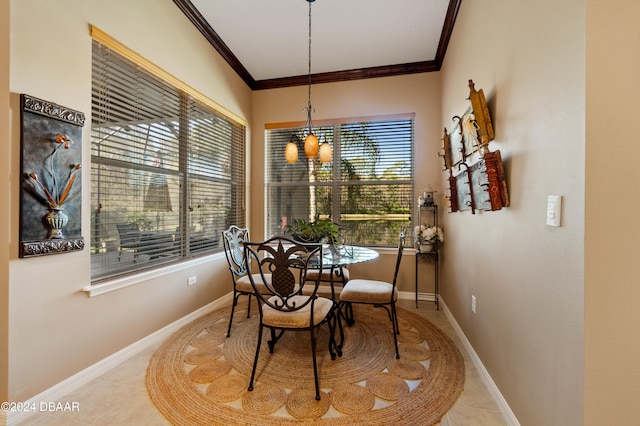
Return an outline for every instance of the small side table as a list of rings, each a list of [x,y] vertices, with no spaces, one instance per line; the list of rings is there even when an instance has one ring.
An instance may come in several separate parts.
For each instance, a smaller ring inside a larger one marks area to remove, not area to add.
[[[415,259],[415,298],[416,308],[418,308],[418,292],[419,272],[418,264],[420,259],[423,258],[427,260],[433,259],[435,264],[434,269],[435,288],[434,293],[435,302],[437,310],[439,310],[439,255],[438,250],[436,245],[433,251],[427,252],[421,251],[416,248]]]
[[[418,308],[418,284],[419,280],[418,273],[418,263],[420,258],[427,260],[433,259],[435,263],[435,301],[436,307],[439,311],[439,246],[438,242],[435,242],[432,251],[424,251],[416,250],[415,267],[415,296],[416,308]],[[438,226],[438,206],[433,203],[426,203],[418,207],[418,224],[422,225],[425,224],[428,226]]]

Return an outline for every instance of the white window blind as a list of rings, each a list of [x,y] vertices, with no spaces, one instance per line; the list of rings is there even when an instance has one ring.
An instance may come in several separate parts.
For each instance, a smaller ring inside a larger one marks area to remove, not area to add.
[[[353,243],[371,245],[396,245],[399,231],[411,226],[414,190],[413,115],[351,120],[338,120],[315,126],[314,132],[322,142],[330,143],[333,151],[333,162],[321,164],[317,159],[310,160],[305,157],[302,142],[306,133],[302,127],[282,127],[276,124],[267,126],[266,135],[267,147],[266,151],[267,173],[266,183],[267,205],[267,235],[285,234],[286,226],[297,219],[314,220],[321,218],[329,218],[349,230]],[[286,163],[284,156],[285,146],[291,139],[299,143],[299,160],[295,163]]]
[[[245,127],[158,76],[94,39],[92,70],[92,135],[91,139],[92,227],[91,261],[93,282],[221,250],[220,232],[232,224],[245,226]]]

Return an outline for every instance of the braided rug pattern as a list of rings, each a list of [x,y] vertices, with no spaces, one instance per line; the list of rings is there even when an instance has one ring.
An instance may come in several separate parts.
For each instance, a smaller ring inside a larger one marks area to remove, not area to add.
[[[247,320],[245,304],[237,306],[230,338],[225,337],[230,307],[210,313],[185,326],[163,343],[152,357],[147,370],[146,383],[150,397],[161,413],[174,425],[271,425],[304,424],[349,425],[393,424],[428,425],[437,423],[456,401],[464,386],[464,361],[454,343],[432,323],[406,310],[398,308],[400,333],[398,337],[401,358],[396,360],[390,321],[385,309],[359,305],[354,306],[356,322],[352,328],[344,324],[345,338],[342,357],[331,360],[328,351],[328,329],[324,326],[317,339],[317,357],[322,395],[320,402],[315,399],[309,332],[286,332],[277,343],[273,354],[269,354],[266,342],[270,333],[265,329],[256,375],[256,381],[253,392],[246,391],[255,354],[258,326],[258,313],[254,304],[251,318]]]

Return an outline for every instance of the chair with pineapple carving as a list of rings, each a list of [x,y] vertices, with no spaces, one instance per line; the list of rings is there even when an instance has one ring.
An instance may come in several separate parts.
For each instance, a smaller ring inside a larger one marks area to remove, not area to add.
[[[249,271],[248,275],[260,302],[260,319],[256,351],[253,367],[248,390],[253,390],[264,327],[270,329],[269,352],[273,353],[277,342],[286,331],[305,331],[310,333],[311,347],[315,384],[316,400],[321,400],[316,355],[317,334],[322,326],[327,324],[329,329],[329,352],[332,359],[336,358],[334,335],[336,321],[334,301],[317,295],[320,282],[319,275],[314,282],[307,279],[307,273],[311,263],[322,271],[322,244],[304,244],[282,237],[275,237],[260,243],[245,242],[245,255]],[[257,292],[260,282],[256,277],[260,277],[264,283],[269,272],[272,278],[265,286],[272,292],[271,296]],[[253,267],[257,269],[255,274],[251,272]]]

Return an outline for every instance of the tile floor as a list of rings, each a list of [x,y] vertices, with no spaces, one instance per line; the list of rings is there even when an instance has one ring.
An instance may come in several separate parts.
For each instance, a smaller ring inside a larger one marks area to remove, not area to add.
[[[150,358],[156,350],[155,346],[146,349],[100,377],[76,390],[65,397],[63,401],[79,402],[80,411],[71,412],[60,412],[56,414],[36,413],[15,423],[15,426],[38,425],[133,425],[137,426],[150,425],[166,425],[170,424],[155,407],[148,396],[145,384],[146,367]],[[442,310],[437,311],[433,302],[421,301],[417,312],[412,300],[400,300],[398,306],[416,312],[429,320],[446,333],[458,346],[465,359],[466,374],[465,387],[461,395],[450,411],[442,419],[440,426],[490,426],[507,424],[498,407],[481,381],[477,371],[471,360]]]

